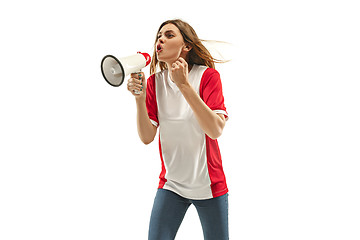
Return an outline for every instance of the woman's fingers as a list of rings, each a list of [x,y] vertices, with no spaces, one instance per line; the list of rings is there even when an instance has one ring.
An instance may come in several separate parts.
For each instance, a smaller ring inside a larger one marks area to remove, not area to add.
[[[130,78],[128,81],[127,87],[129,91],[133,92],[132,93],[135,91],[139,91],[139,92],[143,91],[143,88],[142,81],[138,80],[140,79]]]
[[[186,69],[188,65],[186,61],[181,57],[179,57],[172,65],[172,69]]]
[[[135,79],[130,79],[128,83],[128,88],[132,88],[133,89],[138,88],[136,89],[141,89],[142,87],[141,81],[139,81]]]
[[[138,80],[143,80],[145,78],[145,74],[143,72],[139,72],[137,73],[131,73],[131,78],[140,79]]]
[[[132,73],[131,76],[132,77],[128,80],[127,89],[135,96],[141,97],[139,96],[146,91],[145,76],[143,72],[139,72],[137,73]]]

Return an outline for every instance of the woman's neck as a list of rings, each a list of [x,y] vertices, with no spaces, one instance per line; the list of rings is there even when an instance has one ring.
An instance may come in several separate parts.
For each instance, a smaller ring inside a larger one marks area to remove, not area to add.
[[[193,66],[193,64],[188,64],[188,72],[190,72]],[[166,63],[167,65],[167,69],[171,69],[172,65],[172,63],[170,64],[171,63]]]

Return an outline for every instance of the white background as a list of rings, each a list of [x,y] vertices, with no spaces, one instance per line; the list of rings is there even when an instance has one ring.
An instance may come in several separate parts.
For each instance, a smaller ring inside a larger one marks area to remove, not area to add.
[[[157,29],[167,19],[180,18],[190,23],[202,39],[225,41],[234,44],[233,61],[217,66],[222,78],[225,98],[230,118],[219,141],[229,188],[229,204],[230,238],[246,240],[271,239],[282,240],[309,239],[360,239],[360,149],[360,98],[359,94],[360,64],[359,7],[355,6],[356,1],[279,1],[107,1],[35,1],[8,1],[0,6],[1,41],[0,50],[0,239],[76,240],[85,239],[147,239],[148,223],[161,169],[157,141],[145,147],[137,137],[135,101],[124,85],[114,89],[103,80],[100,70],[100,61],[105,54],[113,54],[119,57],[130,55],[137,51],[152,52]],[[195,209],[191,206],[178,233],[177,240],[202,239],[202,230]],[[149,76],[149,67],[143,70]]]

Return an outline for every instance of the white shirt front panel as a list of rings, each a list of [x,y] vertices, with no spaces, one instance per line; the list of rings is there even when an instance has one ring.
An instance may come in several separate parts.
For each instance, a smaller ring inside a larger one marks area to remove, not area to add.
[[[191,108],[176,85],[171,79],[167,70],[156,74],[156,93],[158,112],[160,141],[164,163],[166,170],[165,177],[167,180],[163,188],[171,190],[184,197],[192,199],[200,199],[211,198],[212,194],[210,186],[211,183],[207,167],[205,134],[202,130]],[[195,91],[199,94],[199,88],[202,75],[207,68],[204,66],[194,65],[188,76],[190,84],[194,87]]]

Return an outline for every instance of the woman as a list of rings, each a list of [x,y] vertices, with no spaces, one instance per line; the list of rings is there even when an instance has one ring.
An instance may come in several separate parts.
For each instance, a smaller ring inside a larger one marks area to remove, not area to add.
[[[216,139],[221,135],[228,116],[225,108],[221,82],[219,74],[214,68],[215,61],[199,39],[191,26],[182,20],[176,19],[162,23],[157,33],[154,52],[150,69],[151,74],[146,85],[144,73],[132,74],[128,82],[128,90],[135,96],[137,109],[137,125],[139,137],[145,145],[153,141],[159,126],[159,145],[162,168],[158,190],[155,198],[150,221],[149,234],[149,240],[167,240],[174,239],[188,208],[192,204],[196,207],[202,226],[205,240],[222,240],[228,239],[228,192],[220,153]],[[160,72],[155,73],[157,68],[160,68]],[[140,90],[140,94],[134,93]]]

